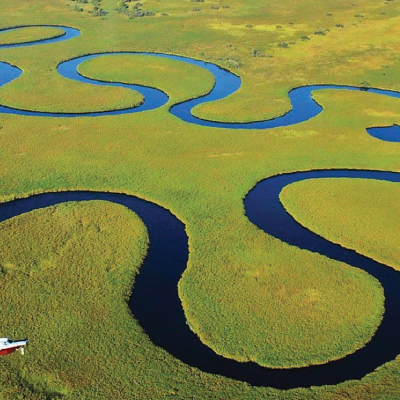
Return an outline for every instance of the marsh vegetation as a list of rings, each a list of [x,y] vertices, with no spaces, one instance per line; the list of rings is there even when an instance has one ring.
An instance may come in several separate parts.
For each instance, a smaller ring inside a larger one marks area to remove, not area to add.
[[[382,315],[382,289],[367,276],[350,273],[348,267],[315,254],[295,249],[261,232],[245,218],[242,199],[259,180],[277,173],[307,169],[346,168],[393,170],[400,169],[397,145],[378,141],[367,134],[364,127],[399,123],[398,101],[366,92],[342,93],[327,91],[314,95],[325,111],[320,116],[300,125],[268,131],[220,130],[185,124],[169,114],[168,106],[151,112],[119,117],[62,119],[0,115],[1,201],[45,191],[79,189],[114,191],[136,194],[169,208],[187,225],[190,250],[189,265],[178,287],[188,323],[203,341],[223,356],[286,368],[331,360],[364,345]],[[189,368],[152,344],[128,311],[124,302],[140,265],[147,244],[144,226],[129,212],[96,203],[84,206],[72,205],[34,213],[1,224],[3,318],[9,334],[45,338],[45,348],[33,340],[24,359],[17,354],[0,360],[1,397],[6,398],[118,398],[279,399],[397,398],[400,380],[398,359],[385,365],[362,380],[334,386],[284,391],[254,387]],[[19,80],[0,89],[0,103],[29,109],[85,111],[130,106],[141,101],[140,96],[122,89],[91,87],[61,78],[55,69],[61,61],[89,53],[112,51],[150,51],[184,55],[216,63],[239,74],[243,83],[238,93],[217,103],[200,105],[194,112],[204,118],[229,121],[257,120],[282,114],[288,110],[287,90],[300,85],[318,83],[361,84],[398,90],[398,31],[400,11],[395,1],[384,4],[369,0],[355,6],[348,2],[278,1],[231,1],[229,7],[205,0],[193,13],[193,1],[146,2],[143,9],[155,12],[155,18],[128,18],[116,10],[116,0],[102,0],[100,7],[107,12],[106,19],[92,17],[94,4],[58,0],[45,5],[38,0],[14,4],[2,0],[2,27],[49,22],[80,27],[83,36],[73,41],[25,49],[0,50],[0,60],[19,66],[24,72]],[[165,61],[116,56],[83,64],[81,72],[93,78],[155,85],[169,93],[172,102],[205,93],[214,85],[211,76],[195,68]],[[10,33],[5,42],[35,40],[42,34],[39,28],[25,33]],[[322,196],[319,202],[325,204],[334,231],[340,229],[335,206]],[[357,201],[356,191],[339,209],[345,217],[354,211],[350,205]],[[72,354],[64,345],[78,334],[81,350]],[[354,318],[362,329],[355,331],[340,321]],[[111,333],[113,341],[93,347],[92,342]],[[384,240],[395,243],[395,230],[388,229]],[[366,241],[378,222],[373,220],[362,241]],[[393,186],[381,190],[388,197],[397,193]],[[299,204],[297,214],[307,215],[306,205]],[[370,252],[375,257],[385,243]],[[364,222],[366,210],[356,214]],[[75,5],[87,12],[73,12]],[[360,229],[350,230],[356,239]],[[395,209],[394,201],[384,207]]]

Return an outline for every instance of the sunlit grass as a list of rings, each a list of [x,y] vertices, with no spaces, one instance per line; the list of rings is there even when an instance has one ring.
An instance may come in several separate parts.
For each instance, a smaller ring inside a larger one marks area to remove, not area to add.
[[[5,32],[0,32],[0,45],[1,45],[30,42],[32,41],[45,39],[52,38],[60,36],[64,34],[63,30],[55,27],[53,28],[31,27],[26,27],[23,29],[12,30]]]
[[[398,200],[400,193],[400,186],[396,183],[356,179],[320,179],[301,182],[286,187],[282,193],[282,201],[290,213],[301,223],[320,235],[332,241],[357,251],[385,264],[392,265],[395,269],[400,269],[400,261],[398,249],[399,225],[400,215],[398,207]]]
[[[214,83],[214,79],[211,73],[199,67],[189,65],[183,62],[160,58],[141,55],[115,55],[117,56],[99,58],[87,61],[80,65],[78,69],[81,74],[89,77],[112,82],[117,81],[125,83],[134,83],[146,86],[156,87],[169,95],[170,99],[170,105],[176,103],[205,94],[211,90]]]
[[[0,360],[3,370],[11,371],[11,381],[20,387],[9,390],[18,398],[23,395],[33,398],[53,398],[74,393],[89,393],[99,379],[117,382],[123,370],[108,367],[113,359],[119,359],[121,367],[124,363],[131,366],[134,356],[134,331],[141,331],[130,315],[127,303],[135,275],[146,253],[148,238],[144,226],[135,214],[123,207],[103,202],[82,202],[61,205],[33,212],[2,223],[0,227],[2,250],[0,257],[2,320],[2,331],[13,337],[28,337],[30,342],[24,357],[17,354]],[[117,396],[113,384],[103,391],[106,398]],[[2,385],[11,387],[10,382],[2,381]]]
[[[244,215],[242,199],[256,182],[275,173],[321,168],[361,168],[399,170],[398,146],[373,139],[365,131],[364,127],[399,122],[398,101],[367,93],[324,92],[314,95],[327,111],[311,121],[291,127],[262,132],[219,130],[185,124],[169,114],[166,107],[153,112],[115,117],[64,119],[15,117],[0,115],[0,196],[3,201],[45,190],[77,189],[110,190],[136,194],[169,208],[186,224],[190,242],[190,262],[178,288],[189,323],[204,342],[218,352],[239,360],[253,359],[261,363],[283,367],[328,361],[361,347],[371,335],[382,313],[382,289],[370,278],[336,262],[288,246],[260,232]],[[228,8],[211,9],[212,3],[146,1],[145,8],[170,15],[130,20],[115,12],[116,0],[102,0],[102,5],[109,13],[104,20],[74,11],[61,0],[45,3],[33,0],[17,3],[2,1],[2,25],[49,23],[65,24],[81,29],[82,36],[71,41],[22,49],[0,50],[0,59],[20,66],[26,76],[1,89],[0,98],[3,103],[33,109],[85,111],[95,109],[109,109],[141,100],[127,90],[95,87],[71,82],[58,76],[55,68],[60,61],[88,53],[115,51],[150,51],[185,55],[218,63],[241,76],[243,84],[239,92],[230,98],[195,110],[200,116],[228,120],[252,120],[280,114],[288,109],[287,90],[294,86],[323,82],[359,84],[365,80],[374,86],[397,88],[399,6],[395,2],[379,3],[369,0],[355,6],[348,2],[289,2],[231,1]],[[96,339],[112,332],[118,343],[126,343],[126,354],[116,357],[107,347],[96,349],[83,344],[76,364],[67,348],[55,349],[48,338],[46,354],[38,353],[34,340],[25,359],[17,355],[1,358],[1,395],[5,398],[47,398],[55,391],[66,398],[97,398],[292,399],[385,398],[398,399],[399,362],[389,363],[361,381],[334,386],[285,392],[255,387],[203,373],[182,364],[151,343],[125,308],[123,293],[118,288],[120,309],[119,331],[113,331],[111,318],[95,330],[90,315],[79,327]],[[173,62],[118,56],[83,64],[82,71],[89,76],[156,84],[176,101],[208,91],[212,82],[209,75]],[[34,220],[34,214],[22,217],[30,222],[17,233],[13,224],[6,231],[4,240],[14,237],[21,243],[31,243],[36,258],[45,259],[47,248],[36,246],[48,223]],[[44,285],[47,303],[32,291],[32,307],[58,310],[61,327],[65,326],[63,310],[55,305],[65,276],[57,276],[59,286]],[[109,236],[96,253],[77,252],[71,267],[81,267],[80,261],[90,256],[97,263],[107,251],[130,241],[129,229],[118,239]],[[360,328],[352,333],[337,321],[350,321],[352,316],[342,305],[356,303],[354,318]],[[63,334],[43,318],[31,321],[29,327],[53,334]],[[103,219],[103,208],[96,202],[87,213],[93,224]],[[91,224],[79,229],[80,241],[92,245]],[[97,279],[94,290],[85,280],[85,295],[97,294],[105,281]],[[18,288],[34,285],[40,274],[31,273]],[[14,306],[4,317],[11,321],[13,313],[26,313],[30,311]],[[5,299],[24,302],[20,291],[13,297],[4,292]],[[132,274],[114,285],[132,285]],[[241,37],[226,29],[215,29],[219,25],[241,31]],[[20,253],[27,264],[35,259],[32,254]],[[277,46],[291,37],[288,49]],[[314,31],[328,29],[327,35],[315,35]],[[129,224],[131,212],[120,217]],[[252,49],[260,50],[260,57],[252,57]],[[58,247],[58,235],[48,237]],[[343,282],[347,270],[352,280]],[[64,360],[71,362],[66,374]],[[345,287],[353,296],[343,296]],[[122,258],[133,256],[129,249]],[[1,335],[19,334],[16,330]]]

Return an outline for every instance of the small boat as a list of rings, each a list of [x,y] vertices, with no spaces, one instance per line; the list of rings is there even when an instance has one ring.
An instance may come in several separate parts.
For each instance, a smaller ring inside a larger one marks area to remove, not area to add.
[[[21,354],[24,354],[24,346],[26,346],[28,342],[28,339],[18,340],[14,340],[7,338],[0,338],[0,356],[10,354],[18,350],[21,350]]]

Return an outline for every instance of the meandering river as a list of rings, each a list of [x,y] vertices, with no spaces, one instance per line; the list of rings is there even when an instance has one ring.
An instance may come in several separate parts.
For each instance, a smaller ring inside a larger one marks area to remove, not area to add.
[[[186,267],[188,256],[188,240],[183,223],[165,209],[153,203],[128,195],[113,193],[74,191],[41,194],[0,204],[0,222],[34,210],[70,201],[104,200],[124,205],[138,214],[148,229],[150,240],[150,249],[136,281],[130,304],[133,314],[155,345],[162,347],[172,355],[187,364],[213,374],[221,375],[258,386],[266,386],[284,389],[335,384],[351,379],[360,379],[381,365],[395,358],[400,351],[400,273],[390,267],[328,241],[301,226],[286,212],[279,199],[279,194],[284,187],[300,180],[327,178],[358,178],[400,182],[400,173],[379,171],[337,170],[321,170],[278,175],[261,181],[249,192],[244,201],[247,218],[267,233],[291,245],[312,251],[364,270],[379,280],[385,290],[385,312],[383,320],[372,339],[365,347],[339,360],[304,368],[280,369],[265,368],[251,362],[241,363],[218,355],[199,340],[186,323],[177,288],[179,280]],[[345,90],[366,90],[351,86],[323,85],[307,86],[293,89],[289,94],[293,110],[275,119],[244,124],[222,123],[203,120],[193,116],[190,111],[198,104],[224,98],[240,88],[240,78],[228,71],[224,70],[213,64],[178,56],[152,53],[117,53],[87,55],[63,62],[58,67],[58,73],[67,78],[97,85],[119,86],[138,91],[146,98],[140,106],[121,110],[84,113],[55,113],[16,109],[1,105],[0,113],[52,118],[115,115],[151,110],[165,105],[169,97],[157,89],[134,85],[97,81],[80,75],[77,71],[78,65],[89,59],[119,54],[136,54],[167,58],[196,65],[206,69],[214,75],[215,85],[212,91],[207,95],[172,106],[170,112],[185,122],[218,128],[241,129],[264,129],[295,124],[308,120],[323,111],[312,97],[312,91],[324,89]],[[79,36],[79,30],[67,27],[60,27],[66,34],[54,38],[22,44],[0,46],[0,50],[4,48],[31,46],[67,40]],[[17,79],[23,72],[17,67],[0,61],[0,87]],[[370,88],[369,92],[392,97],[400,97],[398,92]]]

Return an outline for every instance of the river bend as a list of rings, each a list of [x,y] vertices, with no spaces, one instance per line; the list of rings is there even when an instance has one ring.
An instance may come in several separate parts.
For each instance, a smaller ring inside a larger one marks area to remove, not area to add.
[[[80,113],[42,112],[13,108],[6,105],[0,105],[0,113],[30,116],[60,117],[67,118],[71,117],[119,115],[152,110],[167,104],[168,96],[159,89],[137,85],[102,81],[82,76],[78,71],[79,65],[88,60],[100,57],[125,54],[164,58],[186,63],[205,69],[213,75],[215,82],[214,87],[208,94],[173,105],[169,108],[170,113],[185,122],[208,127],[232,129],[268,129],[294,125],[309,120],[322,112],[322,108],[313,98],[312,93],[319,90],[367,91],[371,93],[392,97],[400,98],[400,92],[375,88],[369,88],[345,85],[324,85],[320,84],[293,88],[288,94],[291,104],[291,110],[284,115],[271,119],[246,123],[229,123],[205,120],[195,116],[192,113],[193,108],[200,104],[226,98],[238,90],[242,84],[239,77],[231,72],[211,63],[182,56],[147,52],[109,52],[85,55],[59,63],[57,70],[63,77],[83,83],[106,86],[121,87],[141,93],[144,98],[144,102],[138,106],[116,110]],[[80,35],[79,30],[65,26],[51,25],[43,25],[44,28],[57,28],[65,30],[65,35],[33,42],[21,43],[14,45],[0,45],[0,50],[4,48],[29,46],[43,44],[55,43],[75,38]],[[0,87],[17,79],[23,72],[17,67],[0,61]],[[0,32],[6,32],[10,30],[23,29],[23,26],[1,30]]]
[[[291,245],[314,252],[365,270],[380,281],[385,291],[385,312],[383,320],[372,340],[363,348],[339,360],[320,365],[301,368],[283,369],[264,368],[252,362],[242,363],[222,357],[203,344],[187,325],[178,294],[177,285],[187,263],[188,255],[188,241],[184,225],[167,210],[153,203],[128,195],[112,193],[75,191],[39,194],[27,198],[0,204],[0,222],[33,210],[70,201],[104,200],[124,205],[138,214],[148,229],[150,240],[149,252],[137,277],[130,304],[133,314],[155,345],[162,347],[172,355],[187,364],[206,372],[246,382],[255,386],[267,386],[282,389],[335,384],[351,379],[360,379],[381,365],[394,359],[400,352],[400,273],[389,267],[353,251],[332,243],[304,228],[287,213],[279,200],[279,194],[284,187],[292,183],[307,179],[334,178],[350,178],[375,179],[400,183],[400,174],[391,172],[344,170],[321,170],[278,175],[264,180],[248,193],[244,201],[247,218],[267,233]],[[199,104],[224,98],[238,90],[241,84],[239,77],[213,64],[181,56],[153,53],[118,52],[86,55],[63,62],[58,66],[58,72],[66,78],[95,85],[117,86],[139,91],[145,99],[141,105],[126,109],[85,113],[55,113],[16,109],[0,105],[0,113],[42,117],[95,117],[107,115],[119,115],[155,109],[167,104],[168,96],[157,89],[128,84],[104,82],[81,76],[77,70],[81,63],[90,59],[118,54],[144,55],[151,57],[161,57],[191,64],[207,69],[215,77],[215,85],[209,94],[173,105],[169,111],[184,122],[217,128],[242,129],[265,129],[296,124],[307,120],[319,114],[323,109],[312,97],[313,91],[325,89],[358,91],[366,89],[352,86],[324,85],[305,86],[293,89],[288,93],[293,108],[286,115],[270,120],[247,123],[225,123],[203,120],[192,115],[191,110]],[[71,39],[80,35],[79,30],[73,28],[47,25],[64,29],[64,35],[32,42],[7,45],[0,45],[0,49],[48,44]],[[15,81],[23,73],[18,67],[0,61],[0,87]],[[370,88],[371,93],[399,98],[399,92]],[[24,27],[16,27],[0,31],[19,29]]]

